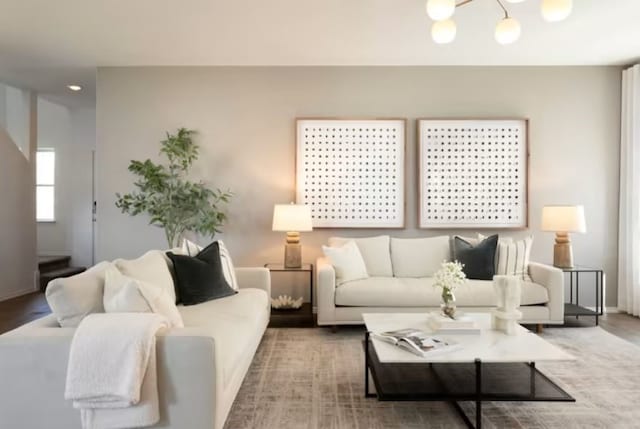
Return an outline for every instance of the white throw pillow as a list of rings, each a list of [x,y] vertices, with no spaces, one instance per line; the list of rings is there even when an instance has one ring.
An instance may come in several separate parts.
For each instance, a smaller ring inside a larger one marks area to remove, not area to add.
[[[338,247],[342,246],[349,241],[354,241],[359,249],[366,266],[367,271],[369,276],[384,277],[392,277],[393,273],[390,250],[390,237],[386,235],[381,236],[358,238],[329,237],[329,246],[334,247]]]
[[[516,276],[529,283],[531,279],[528,273],[528,268],[533,237],[531,236],[522,240],[512,241],[498,242],[498,249],[496,257],[498,258],[496,273],[498,275],[505,275]]]
[[[109,313],[148,313],[150,312],[160,314],[167,318],[171,327],[185,327],[182,318],[175,304],[175,300],[171,298],[167,292],[156,286],[140,280],[123,275],[116,267],[112,265],[105,270],[105,281],[103,301],[105,311]]]
[[[152,249],[137,259],[131,260],[118,259],[114,261],[114,264],[119,271],[126,276],[157,286],[166,292],[175,304],[176,298],[174,283],[163,253],[162,251]]]
[[[103,294],[105,275],[105,270],[113,264],[109,262],[102,262],[84,272],[71,277],[54,279],[48,285],[45,293],[47,302],[61,327],[77,327],[83,318],[92,313],[104,313]]]
[[[336,272],[336,280],[338,285],[351,281],[368,278],[369,276],[367,272],[366,266],[358,247],[354,241],[349,241],[340,247],[335,247],[321,246],[325,255],[329,260]]]
[[[222,268],[224,277],[227,282],[234,290],[238,290],[239,288],[235,272],[235,268],[233,264],[231,256],[228,250],[222,241],[219,240],[218,242]],[[184,238],[181,249],[183,254],[194,257],[204,248]]]
[[[410,277],[417,278],[433,276],[435,272],[440,269],[442,262],[450,260],[450,240],[448,236],[439,236],[427,238],[413,238],[407,239],[395,238],[391,237],[391,256],[393,267],[393,272],[395,277]]]

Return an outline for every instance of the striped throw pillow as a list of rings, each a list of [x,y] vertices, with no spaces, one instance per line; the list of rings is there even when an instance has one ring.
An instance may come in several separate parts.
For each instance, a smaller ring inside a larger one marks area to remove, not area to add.
[[[239,288],[235,272],[235,268],[232,261],[231,256],[228,250],[222,241],[218,241],[223,273],[225,278],[231,287],[233,289],[237,291]]]
[[[528,272],[528,268],[533,237],[531,236],[522,240],[507,242],[499,242],[497,255],[497,275],[509,275],[518,277],[525,281],[531,281]]]

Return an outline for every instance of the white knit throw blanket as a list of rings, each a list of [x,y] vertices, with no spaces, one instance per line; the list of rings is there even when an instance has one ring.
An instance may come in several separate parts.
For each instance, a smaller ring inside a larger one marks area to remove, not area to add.
[[[73,337],[68,364],[65,398],[73,401],[74,408],[80,409],[83,429],[115,429],[151,426],[159,421],[159,412],[156,365],[156,333],[161,329],[169,327],[166,317],[153,313],[101,313],[88,315],[80,324]]]

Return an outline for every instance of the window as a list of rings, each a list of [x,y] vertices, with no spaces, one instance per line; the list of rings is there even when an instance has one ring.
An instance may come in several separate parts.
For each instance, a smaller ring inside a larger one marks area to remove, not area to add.
[[[36,157],[36,217],[38,222],[50,222],[55,221],[55,212],[54,208],[55,204],[55,152],[51,149],[38,149]]]

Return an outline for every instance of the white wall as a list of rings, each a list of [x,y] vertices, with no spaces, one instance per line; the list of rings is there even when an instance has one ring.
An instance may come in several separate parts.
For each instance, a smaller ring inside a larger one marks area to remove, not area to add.
[[[282,259],[283,234],[271,232],[272,204],[291,201],[294,197],[295,144],[294,121],[295,117],[408,117],[407,202],[407,228],[399,231],[379,230],[320,230],[302,234],[305,260],[313,261],[320,253],[319,246],[334,234],[359,236],[383,233],[401,236],[428,236],[457,231],[426,231],[417,229],[415,118],[424,117],[521,117],[530,118],[530,229],[513,235],[535,234],[533,260],[552,261],[553,234],[540,232],[540,212],[545,204],[584,204],[589,234],[574,236],[575,259],[580,263],[605,267],[608,277],[607,303],[616,305],[616,286],[618,177],[620,105],[620,67],[331,67],[149,68],[101,68],[98,72],[97,107],[97,197],[98,201],[97,260],[136,256],[150,248],[166,248],[161,230],[147,225],[147,218],[123,215],[114,205],[115,193],[131,191],[133,178],[126,170],[130,159],[156,159],[163,132],[183,126],[198,130],[202,153],[195,170],[195,177],[235,192],[223,238],[240,265],[257,265]]]
[[[91,219],[92,195],[92,152],[95,146],[95,109],[73,109],[39,98],[38,103],[38,148],[54,148],[56,155],[55,222],[38,222],[38,252],[42,255],[72,255],[72,264],[80,266],[92,266],[92,223]]]
[[[30,140],[30,93],[24,90],[6,85],[0,83],[0,124],[6,131],[13,142],[24,156],[29,159],[30,154],[29,146]]]
[[[0,200],[2,204],[0,211],[0,300],[6,299],[34,291],[36,286],[35,277],[37,269],[35,203],[35,170],[32,155],[36,145],[36,97],[25,91],[28,102],[28,108],[22,121],[28,123],[28,132],[25,153],[30,156],[25,157],[3,125],[0,125]]]

